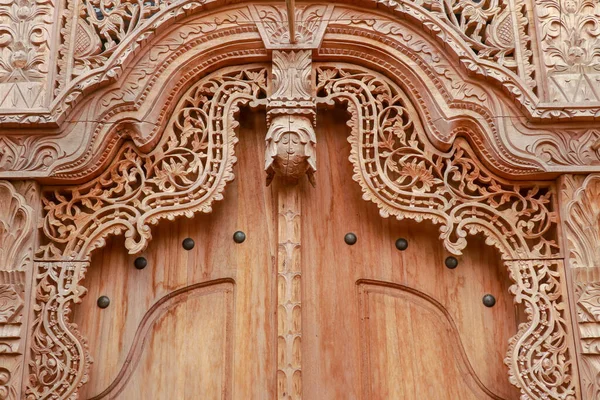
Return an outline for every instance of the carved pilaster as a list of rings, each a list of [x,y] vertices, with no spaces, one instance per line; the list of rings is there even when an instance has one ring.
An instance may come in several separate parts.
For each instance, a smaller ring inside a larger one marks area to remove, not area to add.
[[[598,399],[600,395],[600,243],[600,174],[584,176],[566,175],[562,177],[561,192],[561,198],[566,248],[566,260],[571,270],[572,288],[572,303],[575,310],[580,340],[579,344],[582,391],[583,398],[587,400]]]
[[[37,237],[37,228],[40,199],[38,186],[33,182],[16,182],[0,181],[0,399],[20,399],[25,347],[29,304],[30,285],[33,268],[33,255]]]
[[[277,325],[278,331],[277,354],[277,385],[278,399],[302,399],[302,391],[301,347],[302,335],[301,312],[302,303],[301,273],[301,226],[300,222],[301,214],[301,205],[298,190],[292,186],[283,186],[279,188],[278,199],[278,216],[279,220],[278,233],[277,310]]]

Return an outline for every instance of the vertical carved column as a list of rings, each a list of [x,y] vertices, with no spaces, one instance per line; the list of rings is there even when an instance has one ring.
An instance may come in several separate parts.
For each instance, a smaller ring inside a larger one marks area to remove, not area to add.
[[[297,51],[273,51],[273,94],[268,98],[267,115],[269,129],[266,136],[266,159],[267,185],[277,176],[281,184],[278,189],[278,222],[277,321],[278,334],[277,347],[277,387],[278,399],[294,400],[302,398],[301,346],[302,331],[301,322],[301,258],[300,254],[301,238],[301,205],[298,190],[294,185],[306,174],[310,183],[314,186],[314,174],[316,170],[316,139],[314,129],[316,113],[316,104],[312,95],[311,68],[311,54],[309,50]]]
[[[564,223],[565,249],[566,261],[570,269],[572,285],[570,298],[572,306],[575,310],[577,325],[579,329],[579,341],[578,345],[583,399],[590,400],[600,398],[600,174],[593,174],[586,176],[566,175],[562,177],[561,188],[561,205],[562,219]]]
[[[21,399],[21,382],[24,375],[24,359],[26,343],[27,317],[29,309],[29,299],[31,291],[31,280],[33,268],[33,254],[37,239],[36,230],[40,202],[38,185],[34,182],[16,182],[0,181],[0,399]]]
[[[277,327],[278,331],[277,352],[277,387],[278,399],[301,399],[302,395],[301,366],[301,340],[302,336],[301,323],[301,258],[300,254],[301,238],[301,229],[300,222],[301,212],[299,195],[296,188],[288,186],[281,186],[278,195],[278,229],[277,294]]]

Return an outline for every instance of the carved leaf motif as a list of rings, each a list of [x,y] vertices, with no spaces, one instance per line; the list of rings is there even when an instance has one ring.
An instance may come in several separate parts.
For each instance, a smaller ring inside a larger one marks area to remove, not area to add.
[[[600,322],[600,283],[595,282],[586,284],[582,283],[577,285],[577,310],[579,322]]]
[[[191,216],[195,211],[209,211],[212,201],[221,199],[224,185],[233,178],[232,167],[235,160],[232,147],[236,141],[233,130],[237,126],[232,116],[237,110],[237,104],[246,104],[266,94],[266,70],[260,67],[241,70],[234,68],[225,73],[215,74],[197,83],[183,95],[158,146],[148,154],[143,154],[131,143],[124,145],[119,151],[109,169],[96,179],[84,185],[71,188],[60,188],[46,194],[43,200],[46,213],[44,231],[53,246],[54,259],[59,253],[68,258],[85,259],[91,250],[103,244],[103,238],[110,234],[126,233],[126,245],[131,252],[137,252],[144,248],[151,237],[149,225],[153,225],[161,218],[172,218],[183,214]],[[46,246],[41,253],[49,250]]]
[[[354,179],[361,184],[366,198],[378,204],[382,216],[393,215],[399,218],[430,219],[441,225],[441,236],[447,249],[454,254],[460,254],[466,243],[466,234],[486,233],[488,242],[496,245],[507,259],[520,257],[537,258],[551,257],[559,252],[556,236],[556,211],[551,209],[552,188],[548,186],[519,186],[506,182],[486,171],[465,142],[457,140],[450,151],[442,154],[425,143],[425,134],[417,113],[401,90],[385,78],[374,73],[354,69],[323,65],[317,69],[317,92],[324,104],[336,100],[347,104],[350,114],[352,153],[350,159],[354,166]]]

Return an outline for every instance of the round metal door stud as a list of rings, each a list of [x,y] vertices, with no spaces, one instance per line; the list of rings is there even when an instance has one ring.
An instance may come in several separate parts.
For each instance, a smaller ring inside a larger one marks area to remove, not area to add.
[[[195,244],[194,240],[190,238],[187,238],[183,240],[182,245],[184,249],[189,251],[190,250],[194,248]]]
[[[97,301],[97,304],[99,308],[103,309],[107,308],[110,304],[110,300],[109,297],[105,296],[100,296]]]
[[[349,245],[354,245],[357,241],[357,236],[353,233],[347,233],[344,238],[345,243]]]
[[[246,239],[246,235],[244,232],[240,231],[236,231],[233,236],[233,238],[234,242],[239,244],[244,242]]]
[[[455,257],[451,256],[450,256],[445,259],[445,264],[447,268],[451,269],[455,269],[458,265],[458,261]]]
[[[490,294],[486,294],[483,298],[482,300],[484,305],[491,308],[492,307],[496,304],[496,300],[494,296]]]
[[[144,257],[137,257],[134,261],[134,265],[136,269],[140,270],[144,269],[147,265],[148,263],[146,258]]]
[[[400,238],[396,240],[395,245],[398,250],[402,251],[406,250],[408,246],[408,242],[407,240],[403,238]]]

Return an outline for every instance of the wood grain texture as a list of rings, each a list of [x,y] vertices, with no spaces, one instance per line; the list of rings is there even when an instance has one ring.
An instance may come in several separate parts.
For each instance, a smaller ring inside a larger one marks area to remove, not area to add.
[[[127,399],[133,388],[151,383],[156,370],[166,375],[152,386],[155,391],[151,397],[132,397],[159,399],[197,399],[199,391],[188,391],[187,386],[214,389],[221,383],[230,388],[227,398],[222,394],[202,398],[260,399],[275,397],[276,346],[275,289],[277,239],[275,233],[277,225],[277,198],[270,188],[264,188],[264,164],[255,160],[264,153],[265,113],[243,113],[241,118],[240,137],[244,138],[236,147],[238,162],[234,170],[237,179],[225,190],[226,201],[218,203],[211,214],[159,224],[152,244],[142,255],[148,259],[148,267],[137,271],[133,265],[135,257],[127,254],[121,239],[109,240],[107,246],[93,256],[86,280],[91,290],[81,304],[74,308],[74,320],[89,339],[89,348],[94,361],[91,367],[89,383],[82,388],[80,399],[90,399],[107,390],[117,377],[140,336],[135,337],[146,316],[161,300],[187,288],[225,279],[235,281],[234,293],[227,295],[213,294],[186,301],[168,311],[147,333],[147,343],[129,383],[116,399]],[[226,355],[223,345],[223,335],[214,335],[223,330],[226,322],[227,309],[224,297],[232,296],[231,367],[226,378],[221,378]],[[96,299],[102,295],[110,296],[111,305],[103,311],[96,306]],[[244,231],[248,237],[244,243],[236,244],[231,237],[236,230]],[[195,247],[190,251],[183,250],[181,242],[186,236],[195,240]],[[215,383],[203,378],[214,374]],[[212,371],[214,365],[221,366]]]
[[[360,331],[361,321],[357,293],[357,281],[367,279],[407,286],[431,296],[444,307],[456,325],[459,340],[463,343],[466,356],[477,375],[470,379],[479,379],[486,388],[500,398],[518,399],[518,392],[507,380],[507,369],[503,362],[509,340],[516,332],[519,315],[508,292],[510,281],[498,254],[477,237],[471,239],[455,270],[448,270],[443,261],[449,254],[444,250],[434,226],[426,222],[420,223],[381,218],[376,206],[363,201],[360,189],[352,180],[351,165],[348,160],[349,145],[346,139],[345,112],[337,109],[318,114],[317,138],[319,145],[318,158],[317,191],[306,184],[302,185],[302,257],[304,290],[303,313],[303,364],[311,367],[303,369],[304,397],[311,399],[364,399],[362,388],[363,379]],[[423,332],[419,340],[427,345],[411,343],[422,351],[419,356],[435,363],[440,331]],[[440,377],[412,375],[406,370],[388,372],[411,387]],[[456,377],[445,382],[451,388],[444,400],[457,399],[450,394],[460,392],[465,383],[463,377]],[[494,308],[485,308],[482,303],[482,295],[492,293],[498,301]],[[401,237],[408,239],[409,247],[404,253],[396,249],[395,240]],[[346,232],[354,232],[359,239],[353,247],[343,243]],[[423,318],[418,316],[397,315],[398,322],[409,326],[414,318]],[[385,360],[385,346],[381,345],[371,351]],[[413,352],[404,338],[403,352]],[[443,358],[454,359],[454,355],[445,353]],[[391,343],[396,333],[385,342]]]

